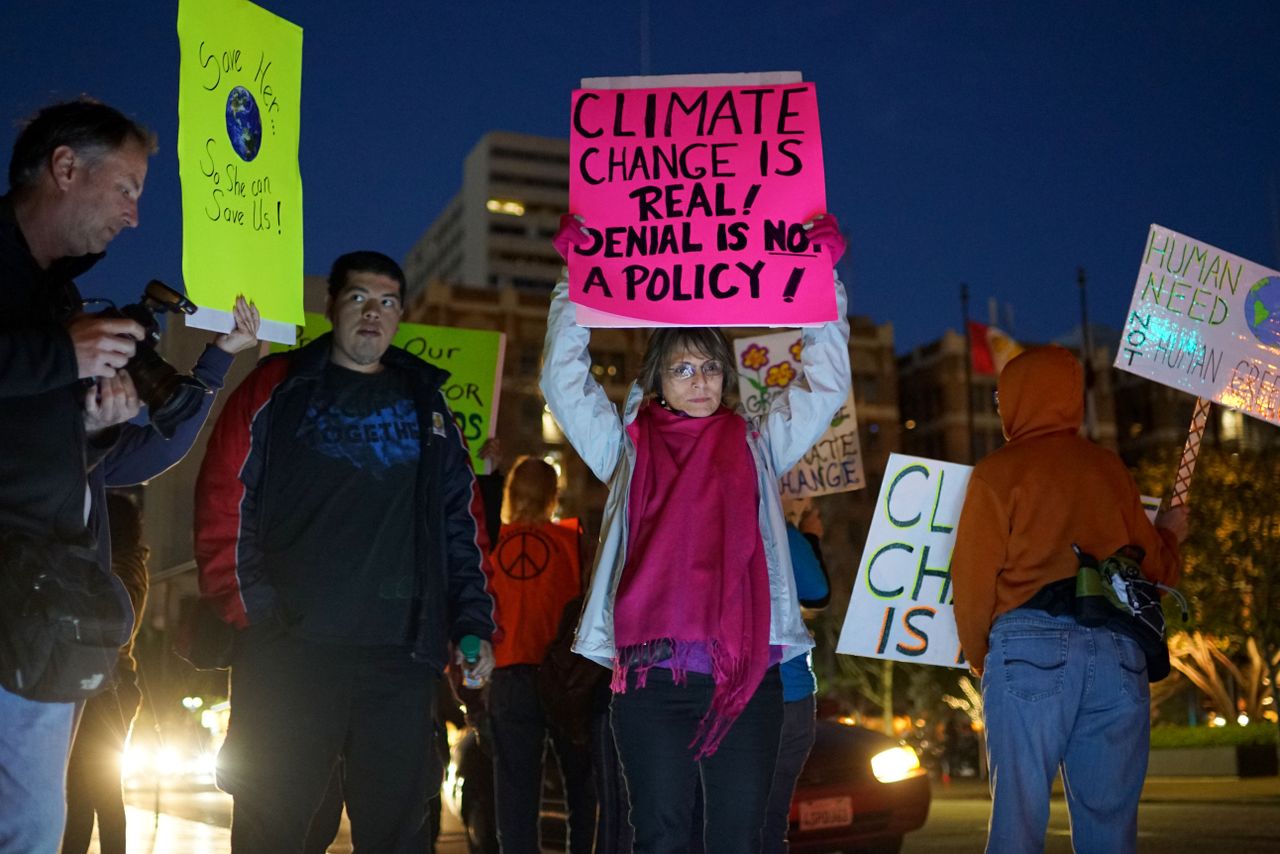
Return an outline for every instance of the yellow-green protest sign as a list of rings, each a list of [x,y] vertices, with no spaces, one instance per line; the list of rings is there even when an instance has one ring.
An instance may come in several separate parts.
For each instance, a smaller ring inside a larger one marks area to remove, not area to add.
[[[473,464],[478,472],[485,472],[486,463],[478,457],[479,448],[495,433],[505,347],[505,334],[494,331],[447,327],[402,322],[392,344],[451,373],[442,390],[457,423],[470,448]],[[306,312],[304,327],[295,345],[272,344],[271,352],[282,352],[299,348],[331,330],[331,325],[324,315]]]
[[[183,274],[188,295],[200,308],[187,325],[224,332],[234,326],[231,311],[236,295],[242,293],[254,300],[262,315],[261,338],[289,344],[303,319],[303,238],[301,177],[298,164],[302,45],[302,28],[244,0],[179,0],[177,27],[180,45],[178,151],[183,213]]]

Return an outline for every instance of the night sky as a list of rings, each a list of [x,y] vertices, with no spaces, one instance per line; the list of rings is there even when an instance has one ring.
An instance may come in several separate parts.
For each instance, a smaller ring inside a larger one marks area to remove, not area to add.
[[[1090,320],[1119,327],[1128,305],[1149,222],[1159,223],[1270,267],[1280,266],[1280,9],[1276,2],[786,2],[782,1],[603,3],[272,0],[263,6],[304,28],[302,146],[307,273],[324,273],[333,256],[354,248],[376,248],[401,259],[459,186],[464,153],[489,129],[567,137],[569,96],[582,76],[796,70],[818,85],[829,203],[853,243],[841,270],[852,289],[852,311],[894,324],[899,351],[959,327],[958,284],[969,282],[976,318],[986,318],[988,296],[1014,307],[1013,333],[1029,341],[1055,338],[1080,322],[1076,266],[1088,268]],[[7,2],[0,34],[0,93],[8,152],[16,122],[47,102],[87,93],[118,106],[158,131],[162,147],[151,163],[139,229],[116,238],[107,259],[81,281],[84,294],[130,301],[150,277],[181,282],[181,232],[176,153],[178,50],[175,3]]]

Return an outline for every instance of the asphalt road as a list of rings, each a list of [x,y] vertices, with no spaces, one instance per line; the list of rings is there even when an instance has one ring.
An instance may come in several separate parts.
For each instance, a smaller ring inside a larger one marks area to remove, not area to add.
[[[1236,854],[1240,852],[1280,852],[1280,778],[1164,778],[1147,778],[1139,813],[1138,851],[1151,854]],[[946,788],[936,784],[929,819],[923,828],[907,836],[903,854],[938,852],[982,852],[990,803],[984,782],[962,781]],[[1071,854],[1067,809],[1058,784],[1052,805],[1045,854]]]
[[[1235,854],[1239,852],[1280,852],[1280,804],[1163,802],[1142,804],[1139,815],[1139,851],[1154,854]],[[930,854],[934,852],[982,852],[985,842],[985,832],[990,803],[985,799],[934,800],[928,821],[924,827],[908,836],[903,849],[904,854]],[[1055,801],[1051,807],[1050,827],[1045,846],[1045,854],[1072,854],[1065,802]]]
[[[163,790],[157,796],[154,790],[133,790],[126,792],[128,840],[128,850],[150,852],[154,854],[227,854],[230,850],[231,798],[216,790]],[[436,847],[437,854],[467,854],[467,847],[460,822],[446,809],[442,817],[442,831]],[[327,851],[331,854],[350,854],[351,848],[348,824],[344,816],[338,835]],[[95,839],[88,854],[99,854]]]
[[[1148,780],[1139,814],[1139,852],[1154,854],[1233,854],[1237,852],[1280,852],[1280,778],[1238,780],[1233,778],[1163,779]],[[135,791],[128,793],[130,850],[150,851],[156,854],[225,854],[229,849],[230,798],[210,791],[163,791],[160,796],[160,820],[155,820],[155,792]],[[983,784],[963,781],[945,789],[937,785],[927,825],[907,837],[904,854],[982,852],[990,803]],[[1066,807],[1060,796],[1054,799],[1045,851],[1049,854],[1071,853]],[[458,822],[446,809],[439,854],[465,854],[466,848]],[[351,851],[345,823],[329,854],[347,854]]]

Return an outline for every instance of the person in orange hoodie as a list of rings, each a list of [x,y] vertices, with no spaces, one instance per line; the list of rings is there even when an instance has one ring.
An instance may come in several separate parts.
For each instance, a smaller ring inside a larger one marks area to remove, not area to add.
[[[1149,751],[1149,687],[1144,656],[1135,640],[1106,628],[1089,628],[1076,623],[1072,609],[1077,561],[1072,544],[1101,559],[1129,543],[1144,548],[1143,572],[1149,579],[1173,586],[1181,572],[1179,546],[1188,531],[1186,507],[1164,510],[1153,527],[1143,512],[1136,484],[1118,456],[1078,435],[1084,412],[1083,370],[1078,360],[1064,347],[1032,348],[1010,362],[998,378],[997,402],[1007,443],[973,469],[958,527],[951,568],[959,640],[968,663],[981,678],[992,800],[987,852],[1043,852],[1052,781],[1062,767],[1075,851],[1115,854],[1135,851],[1138,804]]]

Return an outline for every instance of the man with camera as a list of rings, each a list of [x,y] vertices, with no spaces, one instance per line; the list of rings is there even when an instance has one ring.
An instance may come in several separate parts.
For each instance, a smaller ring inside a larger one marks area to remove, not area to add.
[[[206,382],[188,406],[166,423],[166,442],[151,428],[125,424],[143,405],[130,373],[147,330],[133,317],[86,314],[74,279],[96,263],[117,233],[138,224],[138,206],[155,140],[148,130],[107,105],[85,99],[45,107],[24,127],[14,145],[9,169],[10,191],[0,199],[0,805],[0,852],[56,852],[63,832],[65,772],[77,702],[113,687],[118,647],[128,641],[135,617],[124,586],[110,573],[110,543],[105,517],[105,486],[143,481],[175,463],[189,448],[212,403],[206,387],[220,385],[231,355],[255,342],[257,311],[240,299],[235,309],[236,329],[218,338],[196,369]]]
[[[424,823],[431,780],[434,692],[451,643],[470,635],[480,639],[479,659],[470,672],[483,680],[492,669],[493,602],[486,582],[483,510],[468,451],[443,394],[447,373],[391,345],[401,317],[405,280],[399,265],[379,252],[353,252],[336,259],[329,276],[328,316],[334,330],[300,349],[265,359],[229,398],[211,437],[196,486],[195,547],[202,593],[223,620],[238,629],[231,665],[232,707],[228,736],[219,758],[218,785],[233,796],[232,848],[235,853],[299,851],[340,756],[343,763],[343,791],[357,851],[420,852],[427,847]]]
[[[144,330],[132,319],[85,316],[74,278],[93,265],[119,231],[138,225],[138,204],[155,141],[149,131],[108,106],[84,100],[45,108],[22,130],[14,146],[9,169],[10,191],[0,199],[0,533],[4,543],[69,543],[92,550],[97,542],[89,527],[88,470],[112,447],[114,428],[137,410],[129,401],[129,381],[116,375],[132,356]],[[0,851],[48,852],[57,850],[63,827],[65,765],[71,737],[74,703],[30,700],[13,677],[23,669],[7,642],[0,659],[0,835]],[[119,598],[124,616],[132,612],[122,586],[105,587]],[[0,573],[13,578],[17,571],[5,552]],[[14,618],[7,613],[1,618],[9,629]]]
[[[232,308],[233,329],[214,337],[194,365],[190,376],[183,377],[153,352],[149,369],[136,384],[131,376],[139,371],[137,354],[117,377],[103,382],[94,400],[86,401],[86,412],[116,410],[130,418],[146,403],[150,424],[124,423],[118,429],[118,438],[108,453],[89,471],[90,507],[89,529],[97,532],[98,561],[118,572],[122,565],[130,571],[119,575],[129,594],[136,620],[132,636],[119,652],[112,686],[88,699],[78,720],[68,771],[66,831],[62,843],[62,854],[81,854],[88,850],[96,817],[100,854],[115,854],[126,850],[126,829],[119,759],[141,703],[137,666],[132,649],[145,606],[149,583],[145,564],[138,560],[120,560],[119,545],[111,535],[119,520],[108,516],[108,488],[129,486],[149,481],[180,461],[191,448],[207,418],[217,390],[221,389],[236,354],[255,345],[261,319],[255,306],[240,295]],[[186,301],[180,294],[171,293],[176,303]],[[154,375],[166,376],[164,382],[151,381]],[[152,282],[147,291],[155,291],[158,283]]]

